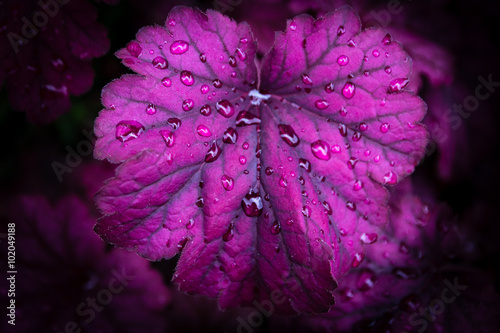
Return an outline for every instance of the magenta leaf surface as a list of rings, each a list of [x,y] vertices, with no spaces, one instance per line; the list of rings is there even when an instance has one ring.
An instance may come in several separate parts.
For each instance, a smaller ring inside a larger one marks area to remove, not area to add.
[[[106,245],[91,231],[95,219],[89,215],[88,207],[74,195],[69,195],[52,206],[41,196],[22,196],[9,201],[9,215],[8,222],[15,224],[16,244],[23,245],[16,248],[16,267],[19,272],[16,281],[16,332],[32,332],[36,331],[61,332],[66,330],[68,322],[74,322],[77,329],[81,332],[163,332],[165,325],[161,312],[170,299],[170,292],[164,285],[160,274],[151,268],[149,262],[132,253],[119,249],[106,250]],[[5,320],[0,326],[3,332],[12,332],[11,326]],[[98,298],[95,309],[101,309],[95,312],[87,301]],[[98,299],[108,300],[108,292],[111,298],[104,307]],[[2,302],[7,303],[7,293],[2,293]],[[1,242],[2,250],[7,250],[7,241]],[[6,255],[7,251],[2,251],[1,259],[7,261]],[[130,304],[136,305],[131,309]]]
[[[333,303],[332,291],[336,288],[335,279],[360,263],[364,256],[362,243],[339,244],[338,237],[343,230],[348,233],[366,226],[384,226],[388,216],[388,193],[383,185],[394,185],[411,172],[423,154],[428,135],[419,122],[425,113],[425,104],[406,89],[412,62],[397,44],[381,30],[360,31],[359,17],[347,7],[316,21],[308,16],[300,16],[289,22],[286,33],[278,33],[274,47],[264,59],[260,78],[255,63],[256,43],[247,24],[238,24],[214,11],[203,12],[183,7],[175,7],[167,18],[165,27],[145,27],[117,56],[139,75],[127,75],[109,84],[103,91],[104,107],[94,125],[97,139],[95,156],[121,165],[97,196],[98,205],[104,216],[94,228],[107,242],[130,249],[151,260],[170,258],[182,251],[174,279],[183,291],[217,297],[222,308],[273,298],[278,291],[282,302],[276,302],[276,311],[284,313],[326,312]]]
[[[109,48],[106,29],[97,21],[97,9],[85,0],[72,0],[63,5],[56,1],[40,1],[40,3],[53,3],[48,6],[41,6],[38,1],[31,0],[25,1],[5,0],[0,5],[0,81],[0,88],[5,79],[10,103],[13,109],[26,112],[27,120],[36,124],[45,124],[51,122],[71,108],[70,95],[80,95],[88,91],[92,85],[94,74],[89,61],[106,53]],[[40,19],[44,14],[47,22],[39,29],[32,21],[33,13],[42,13],[34,15]]]

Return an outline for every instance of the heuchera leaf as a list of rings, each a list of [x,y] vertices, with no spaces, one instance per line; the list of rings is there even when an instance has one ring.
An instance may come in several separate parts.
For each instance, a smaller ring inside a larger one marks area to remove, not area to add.
[[[384,185],[394,185],[411,172],[423,153],[428,135],[419,122],[425,113],[425,105],[419,98],[404,90],[411,70],[411,62],[400,46],[381,30],[373,29],[361,32],[358,15],[346,7],[317,21],[303,14],[288,23],[286,32],[277,34],[275,45],[263,61],[260,79],[255,63],[256,43],[247,24],[238,24],[212,10],[206,13],[183,7],[175,7],[163,27],[145,27],[117,56],[139,75],[127,75],[109,84],[103,91],[104,107],[95,123],[97,158],[123,163],[97,196],[98,205],[104,216],[94,228],[107,242],[131,249],[152,260],[172,257],[182,251],[174,279],[184,291],[217,297],[222,308],[274,298],[277,312],[290,313],[325,312],[333,302],[331,292],[336,286],[335,279],[363,260],[363,244],[339,244],[340,229],[351,232],[359,226],[382,226],[386,223],[388,193]]]
[[[37,124],[49,123],[70,109],[70,95],[81,95],[90,89],[94,74],[90,64],[90,59],[104,55],[110,47],[106,29],[97,22],[97,10],[85,0],[72,0],[63,5],[56,1],[24,1],[4,0],[0,6],[0,88],[6,79],[10,105],[13,109],[26,112],[28,121]],[[49,5],[43,7],[40,3]]]
[[[163,284],[161,275],[152,269],[147,261],[133,253],[118,249],[106,250],[106,246],[92,231],[93,218],[89,216],[88,207],[75,196],[69,195],[52,206],[41,196],[22,196],[9,201],[9,211],[8,222],[15,224],[17,250],[16,251],[16,266],[18,273],[16,280],[16,332],[61,332],[66,330],[68,322],[73,322],[80,332],[163,332],[165,325],[160,313],[170,299],[169,291]],[[1,327],[2,332],[12,332],[12,326],[4,320]],[[1,259],[7,261],[7,242],[3,241]],[[2,303],[7,304],[7,293],[2,293]],[[103,306],[108,299],[107,292],[111,293],[112,299]],[[92,308],[92,298],[96,307]]]
[[[404,181],[393,194],[390,204],[391,212],[390,220],[385,230],[376,230],[369,231],[364,228],[355,232],[353,237],[345,236],[341,238],[343,242],[361,241],[367,245],[367,250],[363,262],[338,281],[339,287],[335,292],[336,304],[327,315],[318,316],[309,320],[306,317],[304,325],[308,326],[328,328],[330,332],[345,331],[352,331],[353,327],[363,325],[381,317],[387,312],[392,312],[394,308],[400,306],[404,307],[411,302],[413,294],[422,288],[428,283],[433,271],[443,260],[440,249],[440,242],[445,233],[439,228],[440,209],[437,205],[431,209],[412,193],[412,187],[409,181]]]

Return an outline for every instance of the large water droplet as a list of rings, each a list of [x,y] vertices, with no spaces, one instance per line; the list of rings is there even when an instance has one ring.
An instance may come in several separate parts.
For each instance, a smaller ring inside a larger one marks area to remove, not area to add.
[[[309,160],[303,158],[299,158],[299,166],[301,167],[309,173],[311,172],[311,164]]]
[[[316,108],[321,109],[319,110],[323,110],[327,108],[328,108],[329,104],[326,100],[317,100],[315,103]]]
[[[161,130],[160,133],[164,140],[168,148],[169,147],[173,147],[175,142],[175,137],[173,132],[166,130]]]
[[[281,176],[279,182],[280,187],[286,188],[288,184],[288,183],[284,176]]]
[[[224,132],[223,137],[223,142],[229,144],[234,144],[237,142],[238,136],[237,131],[233,128],[230,127]]]
[[[345,98],[350,99],[354,96],[356,87],[355,86],[353,83],[349,82],[347,82],[344,86],[342,90],[342,94]]]
[[[234,106],[227,100],[222,100],[216,103],[216,108],[219,113],[223,116],[227,118],[229,118],[233,116],[235,112]]]
[[[341,153],[341,149],[340,145],[336,145],[338,144],[334,145],[331,148],[331,152],[337,154]]]
[[[289,125],[284,124],[280,124],[278,125],[280,136],[289,146],[294,147],[298,146],[300,142],[299,138],[296,134],[293,128]]]
[[[311,144],[311,150],[314,156],[319,159],[324,160],[326,161],[330,159],[331,155],[330,154],[330,147],[327,142],[321,140],[317,140]]]
[[[325,213],[332,216],[333,212],[332,208],[329,202],[325,201],[322,202],[324,203],[322,203],[325,210]]]
[[[351,266],[354,268],[358,267],[361,262],[362,262],[364,258],[364,254],[362,253],[357,253],[353,255],[355,256],[354,257]]]
[[[200,108],[200,113],[204,116],[210,116],[212,112],[211,109],[210,105],[207,104],[205,105]]]
[[[200,90],[202,94],[206,94],[208,93],[210,89],[208,85],[204,84],[200,87]]]
[[[366,123],[362,122],[361,124],[360,122],[359,129],[361,131],[366,131],[368,129],[368,125]]]
[[[247,54],[239,48],[237,48],[236,51],[236,53],[240,60],[245,61],[247,58]]]
[[[234,179],[226,175],[223,175],[221,178],[221,183],[225,190],[230,191],[234,188]]]
[[[388,45],[392,42],[392,38],[390,34],[387,33],[383,38],[382,40],[382,44],[384,45]]]
[[[212,82],[212,85],[216,88],[218,89],[222,87],[222,81],[218,79],[214,79]]]
[[[347,135],[347,128],[345,124],[339,123],[339,127],[338,125],[340,135],[344,137],[348,136]]]
[[[348,168],[351,170],[353,170],[355,166],[358,161],[358,159],[354,157],[350,157],[348,161],[347,162]]]
[[[181,40],[176,40],[178,41],[173,42],[170,47],[170,52],[175,55],[183,54],[183,53],[187,52],[189,48],[189,44],[185,41]]]
[[[223,235],[223,241],[227,242],[234,238],[234,224],[231,222],[227,230]]]
[[[313,83],[311,78],[306,74],[302,74],[301,76],[302,80],[303,83],[307,85],[312,85]]]
[[[183,101],[182,106],[183,111],[187,112],[188,111],[192,110],[194,106],[194,101],[192,99],[188,99]]]
[[[279,222],[277,221],[275,221],[271,227],[270,230],[273,235],[278,235],[281,231],[281,226]]]
[[[389,91],[392,93],[398,92],[405,88],[408,84],[409,83],[409,79],[407,78],[398,78],[396,79],[395,79],[390,82]]]
[[[334,87],[335,87],[333,82],[331,82],[326,85],[325,86],[325,90],[327,93],[331,93],[334,92]]]
[[[170,87],[172,84],[172,82],[170,78],[166,77],[164,77],[161,81],[163,85],[163,86],[168,87]]]
[[[180,240],[182,241],[179,241],[179,242],[177,246],[178,251],[181,252],[182,252],[182,251],[186,244],[188,240],[187,236]]]
[[[379,57],[380,55],[380,53],[376,48],[372,53],[374,57]]]
[[[340,55],[337,60],[337,63],[341,66],[345,66],[349,63],[349,59],[348,56],[344,55]]]
[[[191,72],[185,70],[181,72],[180,76],[180,80],[183,84],[187,86],[191,86],[193,85],[195,81],[193,76]]]
[[[360,180],[358,180],[354,183],[353,188],[356,191],[358,191],[364,188],[364,183]]]
[[[236,67],[237,65],[236,58],[234,56],[230,56],[229,59],[229,65],[232,67]]]
[[[310,207],[308,206],[303,206],[302,210],[302,214],[306,217],[310,218],[310,217],[312,213],[312,211]]]
[[[295,31],[296,31],[297,27],[297,25],[293,20],[290,24],[290,30]]]
[[[215,141],[212,144],[205,157],[205,162],[209,163],[213,162],[217,160],[221,153],[221,149],[217,144]]]
[[[365,244],[372,244],[377,241],[378,237],[379,236],[375,233],[364,233],[360,236],[360,240]]]
[[[237,115],[236,122],[236,126],[240,127],[244,126],[255,125],[259,125],[261,122],[261,118],[247,111],[242,111]]]
[[[197,127],[197,131],[198,135],[205,137],[210,137],[212,134],[209,128],[204,125],[200,125]]]
[[[178,129],[181,125],[181,120],[177,118],[169,118],[167,121],[167,125],[171,126],[174,129]]]
[[[116,126],[116,131],[115,138],[123,142],[138,138],[142,133],[145,129],[143,125],[137,121],[131,120],[126,121],[120,121]]]
[[[186,225],[186,227],[189,231],[190,230],[194,227],[195,223],[196,222],[192,219],[190,219]]]
[[[152,63],[155,68],[160,69],[166,69],[168,68],[168,64],[167,60],[160,56],[158,56],[152,60]]]
[[[262,214],[263,210],[263,206],[262,199],[260,195],[260,193],[256,192],[255,193],[251,190],[246,194],[241,203],[242,208],[245,214],[249,217],[254,217],[259,216]]]
[[[382,125],[381,123],[380,130],[383,133],[387,133],[389,131],[390,125],[387,123],[383,123]]]
[[[156,114],[156,108],[153,104],[149,104],[146,108],[146,113],[150,115],[152,115]]]
[[[128,43],[126,47],[131,56],[138,58],[142,52],[142,48],[138,42],[132,41]]]
[[[384,176],[384,183],[388,185],[393,185],[397,184],[398,179],[396,174],[391,171],[388,171]]]

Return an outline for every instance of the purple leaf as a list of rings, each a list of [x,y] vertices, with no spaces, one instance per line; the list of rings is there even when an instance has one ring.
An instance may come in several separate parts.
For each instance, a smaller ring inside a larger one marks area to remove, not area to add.
[[[99,57],[106,53],[109,47],[106,29],[97,22],[97,10],[85,0],[72,0],[63,5],[56,1],[18,1],[6,0],[1,4],[0,19],[0,87],[5,79],[10,103],[13,109],[26,112],[28,121],[37,124],[49,123],[70,109],[70,96],[83,94],[89,90],[92,84],[94,74],[89,62],[92,58]],[[47,18],[46,23],[40,28],[33,24],[32,17]],[[39,3],[53,3],[51,6],[41,7]]]
[[[74,322],[76,327],[82,332],[163,332],[165,323],[160,314],[170,299],[169,292],[163,284],[160,274],[152,269],[147,261],[142,259],[135,254],[118,249],[106,250],[105,244],[92,232],[93,218],[89,216],[88,207],[74,196],[69,195],[52,207],[42,196],[24,196],[9,201],[9,215],[8,222],[15,224],[16,249],[16,267],[18,272],[16,280],[16,331],[28,332],[33,331],[61,332],[66,330],[68,322]],[[11,332],[8,324],[6,320],[2,324],[2,332]],[[6,251],[2,248],[2,260],[7,260]],[[6,292],[1,296],[4,303],[8,302]]]
[[[279,33],[274,47],[264,60],[260,86],[257,86],[256,45],[248,25],[235,23],[213,10],[205,13],[178,6],[170,14],[164,27],[145,27],[138,33],[137,39],[116,53],[126,65],[141,75],[127,75],[109,84],[103,91],[104,107],[95,123],[96,158],[122,164],[97,196],[98,205],[104,216],[94,229],[107,241],[153,260],[172,257],[182,251],[174,278],[183,291],[219,298],[221,308],[252,304],[253,300],[269,300],[279,294],[276,311],[282,313],[326,312],[333,302],[332,291],[336,286],[335,279],[361,262],[364,255],[362,244],[340,245],[337,239],[342,231],[353,232],[358,224],[382,226],[386,223],[388,194],[383,184],[394,185],[411,172],[422,155],[427,137],[425,129],[418,123],[425,113],[423,101],[403,89],[412,65],[398,43],[381,44],[386,34],[376,29],[360,33],[359,19],[350,9],[344,8],[316,22],[307,16],[300,16],[290,22],[286,33]],[[374,49],[391,54],[363,64],[363,52]],[[392,76],[383,71],[388,64],[394,67]],[[340,24],[346,28],[343,37],[337,34]],[[346,45],[352,37],[357,46]],[[402,90],[390,93],[391,85]],[[337,59],[342,55],[350,57],[349,61]],[[372,73],[365,77],[364,69]]]
[[[310,16],[301,15],[288,22],[286,33],[278,33],[275,45],[264,60],[263,68],[262,89],[286,97],[283,101],[274,101],[271,107],[273,118],[268,122],[277,127],[279,123],[292,124],[302,143],[293,150],[293,157],[304,158],[311,162],[313,173],[304,175],[309,202],[326,202],[332,207],[333,239],[343,229],[346,234],[352,233],[358,224],[382,225],[386,222],[388,211],[386,205],[389,196],[383,185],[394,185],[411,172],[422,155],[427,139],[426,131],[419,123],[425,113],[425,105],[422,100],[404,89],[411,71],[411,62],[399,43],[395,42],[382,29],[372,29],[361,32],[358,16],[346,7],[315,22]],[[361,259],[362,253],[352,249],[349,256],[341,251],[337,253],[336,264],[343,264],[339,271],[344,272],[357,256]]]

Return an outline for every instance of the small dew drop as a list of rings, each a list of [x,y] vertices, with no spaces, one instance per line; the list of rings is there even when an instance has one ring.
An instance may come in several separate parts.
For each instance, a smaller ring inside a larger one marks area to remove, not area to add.
[[[234,144],[237,142],[238,136],[237,131],[233,128],[230,127],[224,132],[223,137],[223,142],[229,144]]]
[[[152,60],[152,62],[153,66],[158,69],[166,69],[168,68],[168,64],[167,60],[160,56],[157,57]]]
[[[278,235],[281,231],[281,226],[279,222],[277,221],[275,221],[271,227],[270,230],[273,235]]]
[[[180,80],[183,84],[187,86],[191,86],[193,85],[195,81],[193,76],[191,72],[185,70],[181,72],[180,76]]]
[[[389,92],[393,93],[398,92],[405,88],[408,84],[409,83],[409,79],[407,78],[398,78],[391,81],[389,87]]]
[[[146,108],[146,112],[148,115],[152,115],[156,114],[157,111],[155,106],[153,104],[149,104]]]
[[[215,141],[214,141],[206,154],[205,158],[205,162],[210,163],[216,161],[222,152],[220,147],[219,147]]]
[[[325,90],[327,93],[331,93],[334,92],[334,87],[335,87],[333,82],[331,82],[326,85],[325,86]]]
[[[347,82],[344,86],[342,90],[342,94],[345,98],[350,99],[354,96],[356,88],[354,84],[350,82]]]
[[[313,83],[311,78],[306,74],[302,74],[301,76],[302,80],[303,83],[307,85],[312,85]]]
[[[341,149],[340,145],[335,144],[335,146],[334,144],[331,148],[331,152],[337,154],[341,153]]]
[[[168,148],[169,147],[173,147],[175,142],[175,138],[174,133],[171,132],[167,130],[161,130],[160,133],[165,142]]]
[[[192,110],[194,106],[194,101],[192,99],[188,99],[183,101],[182,106],[183,111],[187,112],[188,111]]]
[[[234,179],[226,175],[224,175],[221,177],[221,181],[223,188],[227,191],[229,191],[233,190],[234,186]]]
[[[184,53],[188,51],[189,47],[189,45],[186,41],[182,40],[178,40],[174,42],[173,42],[170,47],[170,52],[175,55],[179,55]]]
[[[364,188],[364,183],[360,180],[358,180],[354,183],[353,188],[356,191],[358,191]]]
[[[391,171],[388,171],[384,176],[384,183],[388,185],[396,185],[398,180],[397,175]]]
[[[115,138],[123,142],[138,138],[144,130],[144,126],[138,122],[133,120],[128,121],[121,121],[116,125],[116,129]]]
[[[330,147],[327,142],[320,140],[318,140],[312,143],[311,144],[311,150],[314,156],[319,159],[322,160],[328,161],[331,157],[330,152]]]
[[[161,81],[163,85],[163,86],[167,87],[171,87],[172,83],[171,79],[167,77],[164,77]]]
[[[387,133],[389,131],[390,127],[391,126],[387,123],[383,123],[382,125],[381,123],[380,130],[383,133]]]
[[[200,125],[197,127],[197,131],[198,135],[205,137],[210,137],[212,134],[208,127],[207,127],[204,125]]]
[[[345,66],[349,63],[349,59],[348,56],[344,55],[340,55],[337,60],[337,63],[341,66]]]

